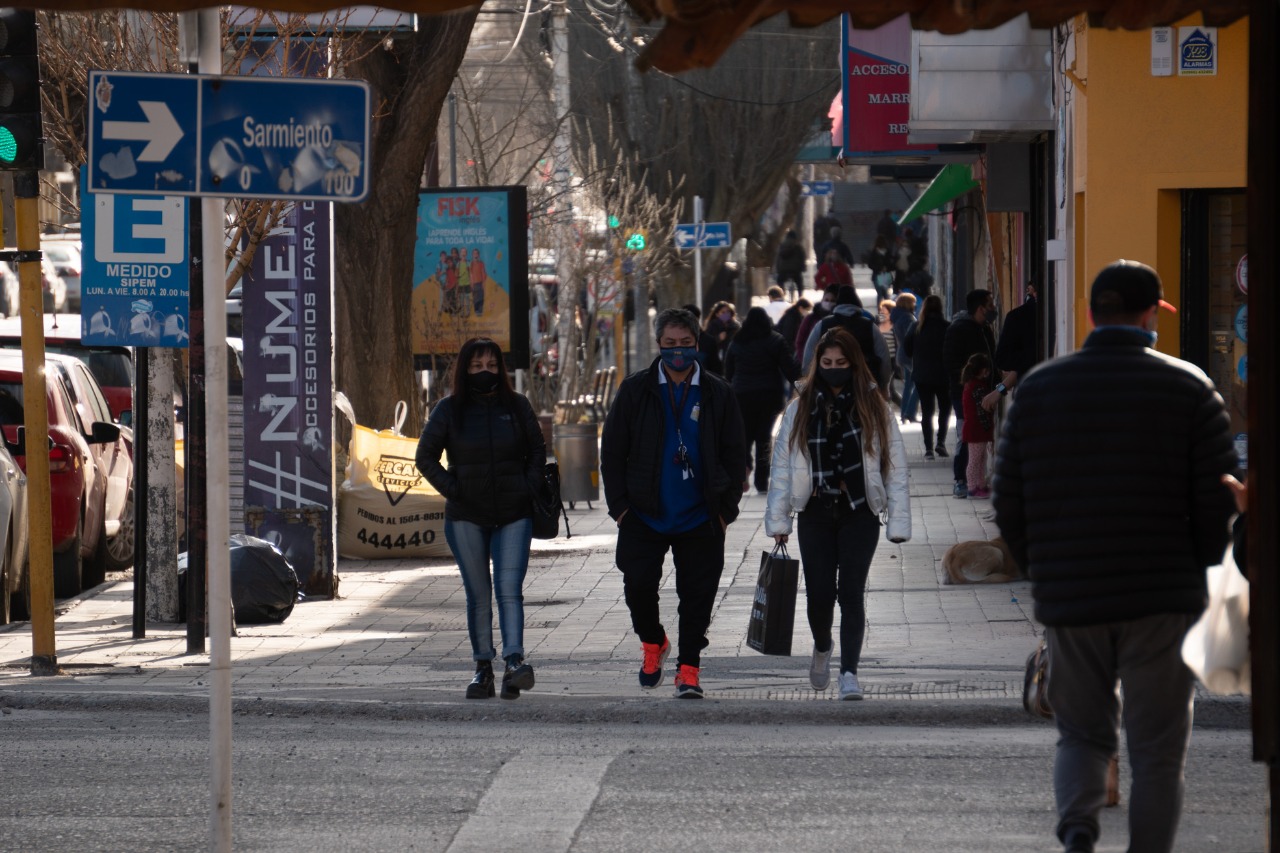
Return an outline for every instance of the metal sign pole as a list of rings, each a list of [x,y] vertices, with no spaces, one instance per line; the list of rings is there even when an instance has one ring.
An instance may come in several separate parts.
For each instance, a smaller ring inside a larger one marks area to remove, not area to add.
[[[697,235],[694,247],[696,304],[699,309],[700,313],[704,312],[702,278],[702,268],[701,247],[703,240],[701,225],[703,218],[703,205],[701,196],[695,196],[693,202],[694,223]]]

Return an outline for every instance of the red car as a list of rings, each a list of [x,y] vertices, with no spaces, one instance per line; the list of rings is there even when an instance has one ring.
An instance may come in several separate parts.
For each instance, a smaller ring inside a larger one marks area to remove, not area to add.
[[[131,349],[125,346],[85,345],[80,342],[81,322],[79,315],[65,314],[47,314],[43,317],[46,351],[74,356],[86,364],[97,381],[109,405],[114,421],[131,426],[133,402],[133,366]],[[0,320],[0,348],[21,349],[21,321],[17,316]]]
[[[113,447],[123,439],[120,426],[99,420],[85,422],[77,409],[74,392],[63,369],[47,369],[46,374],[54,563],[54,589],[56,597],[76,596],[85,586],[99,584],[108,567],[107,504],[111,475],[100,467],[100,458],[117,456]],[[0,425],[15,461],[26,471],[26,436],[20,441],[19,428],[24,425],[24,395],[21,351],[0,350]],[[90,558],[89,571],[85,572],[85,557]]]

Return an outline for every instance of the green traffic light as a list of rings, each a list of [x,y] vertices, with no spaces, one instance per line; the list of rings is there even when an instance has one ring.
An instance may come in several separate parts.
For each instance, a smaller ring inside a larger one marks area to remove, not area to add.
[[[620,226],[620,221],[618,217],[614,215],[609,215],[607,220],[608,228],[616,228]]]
[[[640,251],[646,249],[646,240],[644,235],[640,233],[633,233],[628,238],[626,242],[626,247],[631,250]]]
[[[16,160],[18,153],[18,143],[11,130],[7,127],[0,127],[0,162],[11,164]]]

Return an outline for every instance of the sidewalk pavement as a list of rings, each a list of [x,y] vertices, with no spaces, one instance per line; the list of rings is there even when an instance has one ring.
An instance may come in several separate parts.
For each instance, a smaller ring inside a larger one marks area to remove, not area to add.
[[[288,702],[399,714],[433,714],[601,715],[662,714],[671,707],[673,657],[668,663],[668,681],[657,691],[641,691],[636,682],[641,652],[623,598],[621,574],[614,565],[615,528],[601,501],[569,510],[572,538],[535,542],[525,588],[526,658],[536,668],[537,686],[515,702],[465,702],[462,694],[473,670],[465,622],[465,599],[457,569],[450,560],[339,561],[339,599],[304,602],[280,625],[241,625],[231,641],[233,692],[239,710]],[[894,721],[955,721],[958,715],[1029,722],[1020,705],[1024,661],[1042,631],[1033,621],[1029,583],[944,586],[940,560],[955,542],[996,537],[990,501],[952,498],[951,459],[924,460],[919,424],[903,426],[910,461],[913,538],[898,546],[882,538],[871,566],[867,595],[867,632],[859,675],[867,696],[862,716],[876,707]],[[146,639],[132,639],[132,581],[105,584],[57,606],[56,650],[63,676],[37,677],[30,675],[31,634],[28,622],[0,628],[0,704],[207,701],[208,655],[186,655],[185,625],[149,624]],[[792,657],[765,657],[745,646],[745,635],[761,554],[773,544],[762,529],[766,498],[752,491],[726,537],[726,563],[701,668],[708,700],[755,700],[705,703],[750,721],[801,714],[818,720],[846,711],[832,687],[817,693],[808,686],[809,638],[801,580]],[[1247,700],[1218,700],[1221,725],[1248,727]],[[674,639],[676,600],[669,556],[661,595],[664,620]]]

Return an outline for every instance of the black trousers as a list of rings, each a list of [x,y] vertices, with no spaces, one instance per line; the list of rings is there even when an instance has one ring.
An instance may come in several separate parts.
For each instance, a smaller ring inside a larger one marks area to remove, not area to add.
[[[673,555],[678,606],[678,664],[700,667],[700,651],[708,645],[706,637],[724,564],[724,532],[717,518],[687,532],[669,535],[655,530],[630,511],[625,514],[619,530],[615,562],[624,575],[624,597],[631,615],[633,628],[643,643],[661,643],[666,634],[659,612],[659,592],[665,555],[669,549]]]
[[[766,492],[768,487],[772,448],[772,433],[775,421],[785,405],[780,392],[747,392],[736,394],[743,421],[746,441],[749,453],[754,444],[754,484],[757,491]]]
[[[849,508],[848,500],[815,496],[798,516],[797,527],[807,598],[807,614],[814,642],[821,649],[831,648],[835,603],[839,602],[841,614],[840,637],[840,672],[857,673],[865,632],[865,615],[864,597],[869,568],[879,540],[881,525],[879,519],[864,503],[856,509]]]
[[[936,406],[938,414],[937,444],[945,444],[952,407],[949,390],[946,384],[936,385],[921,383],[917,379],[916,386],[919,396],[923,419],[922,424],[922,433],[926,452],[935,449],[933,417]]]

